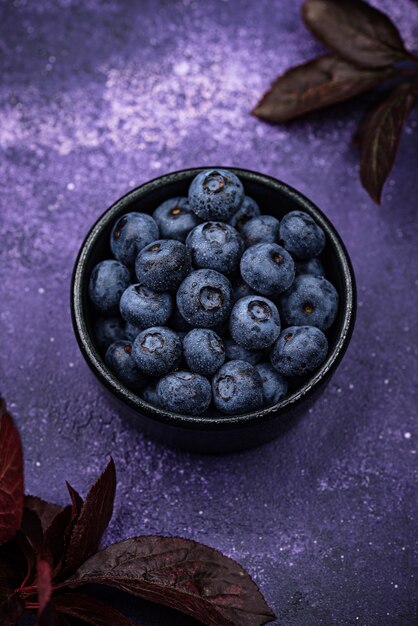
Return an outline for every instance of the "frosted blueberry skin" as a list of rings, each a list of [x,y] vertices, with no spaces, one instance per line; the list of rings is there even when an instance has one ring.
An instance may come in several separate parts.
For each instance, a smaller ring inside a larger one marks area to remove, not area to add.
[[[241,259],[240,266],[241,276],[248,285],[262,294],[268,296],[275,296],[289,288],[293,282],[295,275],[294,261],[288,252],[282,247],[277,244],[271,243],[261,243],[250,247],[245,251]]]
[[[295,261],[296,275],[307,274],[319,277],[325,277],[325,271],[322,262],[317,258],[313,258],[306,261]]]
[[[233,303],[244,297],[252,295],[257,295],[256,291],[249,286],[242,278],[238,278],[234,283],[232,295]]]
[[[141,327],[141,328],[130,323],[131,322],[126,322],[124,328],[125,338],[133,343],[139,333],[139,332],[144,329]]]
[[[285,376],[301,376],[317,370],[324,361],[328,352],[328,342],[326,337],[322,331],[318,328],[313,326],[292,326],[283,330],[271,351],[271,362],[274,368],[281,374]]]
[[[286,397],[288,390],[288,383],[286,379],[274,369],[270,363],[265,362],[255,365],[256,369],[260,375],[262,380],[264,401],[265,406],[270,406],[279,402]]]
[[[192,210],[189,204],[187,197],[178,197],[167,200],[157,207],[153,213],[153,217],[159,228],[161,238],[166,239],[173,239],[184,243],[188,234],[194,227],[198,225],[201,221]]]
[[[212,376],[225,361],[225,349],[222,341],[218,334],[211,329],[201,328],[191,330],[183,339],[183,355],[188,368],[193,372],[206,376]]]
[[[159,238],[159,230],[156,222],[151,216],[143,213],[134,212],[126,214],[119,218],[113,227],[110,239],[110,245],[112,252],[116,259],[128,266],[132,266],[139,251],[145,246]]]
[[[157,387],[158,398],[161,405],[166,409],[178,413],[192,415],[198,415],[204,412],[208,408],[211,401],[211,385],[205,377],[193,372],[183,371],[179,371],[168,374],[159,380]]]
[[[275,217],[268,215],[261,215],[250,220],[242,227],[241,234],[247,247],[260,243],[274,243],[279,241],[280,237],[280,222]]]
[[[130,284],[130,273],[126,266],[115,260],[106,260],[97,264],[93,269],[90,276],[89,285],[89,295],[90,299],[98,311],[105,315],[116,315],[119,311],[119,301],[121,296],[124,291]]]
[[[156,291],[174,291],[190,271],[191,267],[190,253],[184,244],[176,240],[158,240],[153,242],[141,250],[136,259],[135,266],[136,275],[139,283],[148,287]]]
[[[134,284],[129,286],[123,293],[121,297],[119,306],[121,314],[124,320],[141,329],[147,328],[151,326],[161,326],[165,324],[171,315],[173,310],[173,298],[168,292],[158,292],[138,284]]]
[[[221,367],[212,380],[212,392],[214,405],[220,411],[227,414],[237,414],[254,410],[262,406],[264,400],[262,380],[255,367],[244,361],[236,360],[227,362]]]
[[[239,233],[246,223],[253,218],[260,215],[260,209],[258,205],[255,200],[248,196],[245,196],[241,206],[235,214],[229,219],[228,223],[232,225]]]
[[[120,381],[128,387],[135,390],[140,389],[146,385],[149,379],[138,367],[133,357],[133,352],[132,343],[126,340],[120,340],[111,344],[108,348],[105,355],[105,363],[113,372]]]
[[[178,366],[180,363],[182,352],[181,340],[174,331],[166,327],[151,327],[141,331],[134,341],[132,349],[134,359],[138,367],[144,372],[152,376],[162,376]]]
[[[176,333],[180,340],[183,347],[183,345],[184,339],[187,334],[187,332],[183,331],[176,331]]]
[[[193,326],[187,322],[181,314],[177,307],[175,305],[174,311],[168,323],[168,326],[177,332],[188,332],[192,330]]]
[[[226,361],[232,361],[236,360],[245,361],[250,364],[254,365],[260,361],[263,356],[263,351],[257,350],[248,350],[242,346],[238,344],[232,339],[224,339],[223,343],[224,343],[226,357]]]
[[[240,260],[244,249],[244,244],[242,238],[233,227],[225,223],[212,221],[201,224],[194,228],[189,234],[186,240],[186,246],[190,252],[193,266],[196,268],[206,268],[215,270],[224,274],[229,275],[233,273],[238,269]]]
[[[113,342],[127,338],[123,324],[123,320],[118,317],[104,318],[99,316],[94,323],[94,332],[96,340],[100,350],[105,351]]]
[[[240,208],[244,198],[244,189],[242,184],[238,177],[230,171],[222,169],[206,170],[198,174],[193,180],[190,186],[188,197],[190,205],[196,215],[205,221],[213,220],[226,221]]]
[[[234,305],[231,312],[229,322],[229,327],[230,333],[235,342],[247,349],[262,350],[272,345],[280,334],[280,317],[276,305],[268,299],[261,296],[247,296],[237,301]]]
[[[304,274],[297,277],[291,287],[281,296],[280,309],[283,322],[288,325],[305,326],[303,325],[315,326],[324,331],[328,329],[335,321],[338,310],[339,297],[335,288],[326,278]]]
[[[325,245],[325,235],[321,227],[315,222],[311,216],[302,211],[291,211],[284,216],[280,225],[280,237],[285,248],[298,259],[306,260],[319,255],[322,251]]]
[[[160,403],[157,392],[156,384],[149,384],[143,388],[140,395],[145,401],[152,405],[156,407],[160,407]]]
[[[200,269],[189,274],[181,284],[178,290],[176,299],[178,309],[183,318],[190,324],[195,327],[208,328],[214,327],[226,320],[229,315],[232,304],[232,291],[231,284],[227,278],[215,270],[207,269]]]

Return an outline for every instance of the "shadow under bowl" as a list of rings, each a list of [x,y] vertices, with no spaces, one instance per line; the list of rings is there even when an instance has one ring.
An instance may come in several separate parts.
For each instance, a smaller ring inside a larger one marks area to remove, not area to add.
[[[152,406],[122,384],[107,367],[94,339],[93,325],[96,313],[88,298],[88,284],[91,271],[97,263],[112,256],[109,243],[111,230],[116,220],[125,213],[132,211],[152,213],[157,206],[170,197],[186,196],[192,179],[205,168],[193,168],[161,176],[134,189],[112,205],[92,227],[81,247],[74,267],[71,291],[71,310],[74,331],[81,351],[91,369],[116,403],[121,414],[130,419],[146,433],[173,446],[197,452],[212,453],[231,452],[259,445],[283,433],[306,413],[335,371],[349,344],[355,323],[356,301],[355,279],[349,256],[339,235],[329,220],[314,204],[295,189],[274,178],[244,169],[228,168],[240,178],[247,194],[257,201],[263,212],[274,215],[280,220],[288,211],[301,210],[311,215],[326,233],[326,244],[321,257],[327,277],[335,286],[340,296],[338,317],[327,334],[329,345],[329,352],[326,360],[318,370],[282,401],[275,405],[245,414],[230,416],[189,416],[175,413]]]

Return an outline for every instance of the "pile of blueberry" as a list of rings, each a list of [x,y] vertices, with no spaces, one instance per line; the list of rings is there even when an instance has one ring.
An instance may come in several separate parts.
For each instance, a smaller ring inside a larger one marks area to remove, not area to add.
[[[324,232],[309,215],[301,211],[289,211],[281,221],[270,215],[262,214],[256,202],[245,194],[241,181],[231,171],[218,169],[200,172],[191,183],[188,196],[167,199],[150,215],[134,212],[122,216],[113,227],[110,244],[114,259],[102,261],[93,268],[89,284],[90,299],[100,316],[95,321],[96,340],[105,357],[106,363],[120,381],[152,405],[187,415],[209,414],[211,402],[217,413],[239,414],[277,403],[287,395],[290,384],[293,388],[323,364],[328,351],[326,332],[335,320],[338,307],[338,292],[324,276],[323,266],[319,258],[325,244]]]

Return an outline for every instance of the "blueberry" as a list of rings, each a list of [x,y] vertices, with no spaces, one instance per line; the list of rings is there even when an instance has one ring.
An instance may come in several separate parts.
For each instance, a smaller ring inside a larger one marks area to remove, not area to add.
[[[231,312],[229,323],[229,328],[231,335],[235,342],[247,349],[261,350],[271,346],[280,334],[280,317],[276,305],[268,299],[261,296],[248,296],[239,300],[235,303]]]
[[[168,292],[157,292],[138,284],[130,286],[124,291],[120,300],[120,311],[123,318],[128,322],[142,329],[157,325],[161,326],[165,324],[171,315],[173,308],[173,298]]]
[[[279,402],[286,397],[288,390],[288,384],[286,379],[274,369],[270,363],[264,362],[255,366],[262,379],[264,400],[265,405],[268,406],[275,404]]]
[[[241,206],[238,210],[228,221],[239,233],[241,230],[248,221],[255,217],[260,216],[260,209],[258,205],[255,200],[248,196],[245,196]]]
[[[158,397],[157,388],[157,384],[150,384],[145,386],[141,392],[141,396],[144,401],[156,407],[160,407],[160,402]]]
[[[135,264],[135,270],[138,282],[156,291],[171,291],[175,290],[191,269],[190,255],[185,245],[179,241],[173,240],[157,240],[145,247],[138,255]]]
[[[183,341],[183,352],[184,358],[189,369],[193,372],[206,376],[212,376],[225,361],[225,349],[219,336],[212,329],[200,328],[196,328],[187,333]]]
[[[138,367],[147,374],[154,376],[160,376],[167,373],[179,365],[181,358],[182,349],[180,340],[176,333],[167,327],[159,327],[155,326],[147,329],[140,332],[133,344],[133,357]]]
[[[238,360],[227,362],[222,366],[214,377],[212,382],[213,398],[214,403],[217,409],[227,414],[234,414],[246,412],[259,408],[263,403],[263,388],[261,378],[255,367],[244,361]]]
[[[207,269],[202,269],[190,273],[181,284],[177,293],[177,306],[182,316],[191,324],[196,327],[204,327],[208,328],[213,327],[227,319],[230,312],[232,303],[232,291],[230,282],[225,276],[213,270]]]
[[[144,328],[141,328],[130,323],[131,322],[126,322],[124,328],[125,338],[132,342],[134,341],[139,333]]]
[[[241,234],[247,247],[260,243],[276,243],[280,238],[280,222],[275,217],[268,215],[262,215],[252,219],[245,223],[241,230]]]
[[[195,227],[189,234],[186,241],[186,245],[191,254],[192,263],[195,268],[207,268],[215,270],[228,275],[234,273],[238,268],[240,259],[244,249],[244,244],[242,239],[236,230],[228,224],[217,222],[206,222]]]
[[[184,339],[188,333],[184,331],[176,331],[176,333],[179,338],[181,342],[183,348]]]
[[[200,223],[200,220],[192,210],[186,197],[177,197],[167,200],[157,207],[153,213],[153,217],[157,224],[162,238],[167,239],[174,239],[184,243],[188,233],[196,226]]]
[[[325,276],[325,271],[322,262],[317,258],[313,258],[306,261],[295,261],[296,275],[305,274],[309,274],[314,276],[321,277]]]
[[[323,332],[318,328],[313,326],[291,326],[282,331],[271,352],[271,361],[274,368],[281,374],[285,376],[300,376],[315,371],[324,361],[328,351],[328,344],[327,339]]]
[[[168,325],[170,327],[177,332],[181,331],[186,332],[192,330],[193,326],[187,322],[181,314],[177,307],[174,307],[174,311]]]
[[[240,262],[241,276],[248,285],[262,294],[274,296],[289,288],[293,281],[295,274],[294,261],[288,252],[283,248],[277,244],[271,243],[261,243],[250,247],[244,252]]]
[[[254,365],[260,361],[263,355],[263,351],[249,350],[238,344],[232,339],[224,339],[223,341],[225,349],[226,359],[228,361],[234,361],[236,360],[245,361],[251,364]]]
[[[143,213],[132,212],[124,215],[118,219],[113,228],[111,233],[110,244],[112,252],[116,259],[129,266],[133,265],[139,251],[145,246],[159,238],[159,230],[156,222],[151,216]]]
[[[105,350],[115,341],[127,338],[122,321],[119,317],[106,318],[100,317],[94,321],[94,333],[98,345],[101,350]]]
[[[130,283],[130,276],[129,271],[121,262],[114,260],[106,260],[97,264],[93,269],[90,276],[89,287],[88,286],[90,299],[98,310],[105,315],[113,315],[118,314],[119,302],[121,295]]]
[[[111,344],[108,348],[105,355],[105,361],[107,365],[115,374],[120,381],[127,386],[133,389],[141,389],[148,381],[147,377],[137,366],[133,356],[133,348],[131,342],[124,340],[120,340]]]
[[[311,216],[304,212],[300,211],[291,211],[284,216],[280,225],[280,237],[285,248],[298,259],[307,259],[318,256],[323,250],[325,243],[325,235],[322,229],[314,220]]]
[[[157,387],[158,398],[162,406],[168,410],[183,414],[198,415],[204,412],[208,407],[211,401],[211,386],[207,379],[199,374],[186,371],[179,371],[168,374],[159,380]]]
[[[256,295],[256,291],[249,286],[241,277],[234,284],[233,288],[232,297],[233,303],[244,297],[252,295]]]
[[[297,277],[288,291],[281,296],[281,312],[283,319],[287,325],[294,325],[301,326],[305,325],[314,326],[326,331],[334,322],[338,311],[338,294],[335,288],[326,278],[304,274]]]
[[[227,221],[240,207],[244,198],[244,190],[241,182],[235,174],[228,170],[220,169],[218,170],[206,170],[198,174],[193,180],[189,189],[189,202],[194,212],[202,219],[206,221],[211,220]]]

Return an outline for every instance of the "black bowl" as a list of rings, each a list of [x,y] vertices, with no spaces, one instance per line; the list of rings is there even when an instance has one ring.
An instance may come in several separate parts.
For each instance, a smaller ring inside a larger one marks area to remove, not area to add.
[[[117,403],[121,414],[130,418],[147,433],[177,447],[194,451],[215,453],[234,451],[259,445],[284,432],[311,406],[319,392],[323,390],[344,355],[350,340],[355,322],[356,300],[355,278],[349,256],[335,228],[320,210],[298,191],[271,177],[243,169],[231,169],[243,182],[246,193],[258,202],[263,212],[271,213],[280,218],[289,211],[298,209],[309,213],[326,232],[326,245],[321,257],[328,277],[338,290],[340,297],[338,318],[327,333],[330,347],[327,359],[318,371],[285,399],[276,405],[249,413],[235,416],[195,417],[172,413],[150,405],[120,383],[106,366],[95,342],[93,328],[95,312],[88,299],[88,283],[92,268],[100,261],[111,257],[109,239],[112,226],[121,215],[130,211],[152,212],[161,202],[171,197],[186,195],[191,181],[203,168],[193,168],[162,176],[131,191],[109,208],[91,229],[82,245],[74,267],[71,295],[71,305],[73,326],[82,354],[96,376]]]

